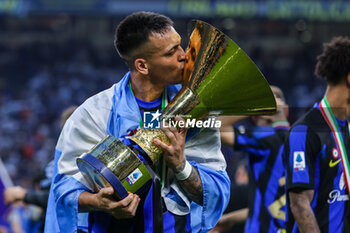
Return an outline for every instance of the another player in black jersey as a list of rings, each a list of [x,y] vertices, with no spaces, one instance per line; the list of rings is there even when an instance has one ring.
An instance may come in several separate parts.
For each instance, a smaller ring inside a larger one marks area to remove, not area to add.
[[[279,88],[272,86],[271,88],[276,98],[278,105],[278,109],[277,113],[271,116],[254,116],[253,119],[255,123],[254,127],[247,127],[240,125],[232,130],[232,124],[242,117],[222,117],[221,139],[223,144],[233,146],[235,150],[244,151],[249,154],[249,195],[249,213],[246,217],[245,233],[270,233],[283,232],[285,228],[286,203],[285,190],[285,171],[282,157],[283,145],[288,133],[289,125],[286,119],[286,111],[283,93]],[[223,224],[230,221],[232,224],[237,221],[237,215],[230,213],[222,217],[218,224]],[[220,229],[224,227],[219,226],[215,229]],[[238,219],[243,219],[240,215]]]
[[[329,43],[324,44],[324,51],[318,58],[315,74],[326,79],[327,83],[327,89],[324,97],[321,102],[316,104],[307,114],[294,124],[285,145],[287,180],[286,186],[288,211],[287,220],[287,232],[304,232],[311,233],[316,232],[331,233],[350,232],[349,181],[348,161],[350,154],[349,126],[347,121],[350,111],[350,39],[346,37],[336,37]]]

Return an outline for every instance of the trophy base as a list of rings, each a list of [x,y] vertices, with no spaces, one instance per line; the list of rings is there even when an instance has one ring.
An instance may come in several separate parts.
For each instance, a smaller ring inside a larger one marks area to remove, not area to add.
[[[123,199],[128,196],[128,192],[140,194],[143,190],[147,183],[151,183],[151,176],[145,165],[141,163],[138,167],[127,175],[124,179],[120,181],[113,173],[110,169],[105,166],[101,161],[94,156],[90,154],[86,153],[81,157],[77,159],[77,166],[89,183],[93,185],[94,191],[98,192],[101,189],[107,187],[112,187],[115,191],[114,195],[117,200]]]

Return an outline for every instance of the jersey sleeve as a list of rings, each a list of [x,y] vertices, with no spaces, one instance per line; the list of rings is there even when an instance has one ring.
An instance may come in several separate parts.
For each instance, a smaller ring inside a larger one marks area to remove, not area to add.
[[[297,125],[292,128],[289,134],[285,143],[286,168],[287,172],[287,181],[286,185],[287,191],[297,188],[300,189],[313,189],[315,184],[314,181],[315,174],[316,158],[319,151],[320,146],[320,142],[318,136],[306,125]]]

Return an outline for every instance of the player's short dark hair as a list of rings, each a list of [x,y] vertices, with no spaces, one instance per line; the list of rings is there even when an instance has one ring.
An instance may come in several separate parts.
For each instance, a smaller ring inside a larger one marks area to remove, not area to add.
[[[322,77],[326,79],[328,83],[335,85],[341,82],[350,72],[350,39],[347,37],[340,37],[342,36],[333,38],[329,43],[323,43],[323,53],[317,57],[318,62],[316,66],[315,73],[317,76]]]
[[[133,62],[137,57],[135,57],[135,51],[141,48],[142,45],[149,41],[149,37],[151,33],[162,33],[169,29],[169,27],[174,25],[173,21],[169,18],[163,15],[157,13],[140,11],[132,14],[128,16],[123,20],[120,23],[116,29],[115,34],[115,38],[114,43],[115,47],[119,54],[125,61],[130,69],[134,68]],[[139,57],[141,55],[136,53]]]

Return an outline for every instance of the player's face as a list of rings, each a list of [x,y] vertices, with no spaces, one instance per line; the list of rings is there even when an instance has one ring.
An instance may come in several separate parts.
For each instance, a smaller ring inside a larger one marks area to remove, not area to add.
[[[150,35],[150,40],[148,43],[148,48],[153,50],[150,55],[147,59],[148,68],[150,77],[152,82],[156,85],[160,85],[164,86],[168,85],[181,83],[183,78],[183,70],[184,66],[185,56],[184,50],[180,47],[181,39],[180,35],[171,26],[167,31],[161,34],[159,33],[155,33]]]

